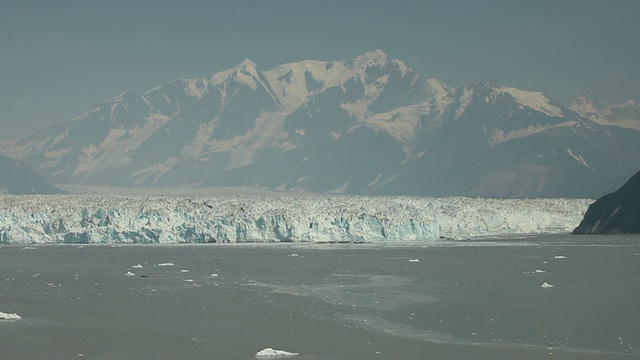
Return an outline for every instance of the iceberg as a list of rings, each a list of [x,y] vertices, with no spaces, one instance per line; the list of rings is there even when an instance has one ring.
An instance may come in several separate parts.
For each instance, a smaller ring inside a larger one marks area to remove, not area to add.
[[[459,197],[439,198],[409,197],[376,197],[328,195],[216,197],[52,195],[26,195],[20,196],[0,195],[0,244],[140,244],[290,242],[352,242],[431,241],[441,239],[472,239],[505,235],[570,233],[581,220],[592,199],[486,199]]]
[[[300,355],[297,353],[289,352],[282,350],[277,350],[270,348],[266,348],[256,353],[255,358],[273,358],[290,357]]]
[[[545,282],[539,287],[544,288],[551,288],[555,286],[546,282]]]
[[[15,313],[10,313],[0,312],[0,320],[20,320],[21,318],[21,316]]]

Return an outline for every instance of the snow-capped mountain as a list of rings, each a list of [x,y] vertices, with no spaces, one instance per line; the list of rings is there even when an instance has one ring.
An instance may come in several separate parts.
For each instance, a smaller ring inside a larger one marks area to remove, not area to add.
[[[12,159],[5,156],[0,155],[0,194],[55,194],[61,192],[43,177],[36,173],[21,161]]]
[[[414,149],[420,157],[411,168],[406,168],[390,187],[392,193],[402,190],[407,193],[416,194],[428,189],[433,196],[454,193],[476,196],[523,197],[539,196],[548,197],[564,196],[577,197],[592,197],[618,184],[640,167],[640,132],[619,126],[598,124],[540,93],[520,90],[491,82],[486,82],[456,89],[436,105],[436,111],[424,118],[420,125],[424,130],[418,136],[423,143]]]
[[[595,197],[614,189],[640,167],[640,131],[615,121],[604,122],[555,101],[538,92],[529,92],[490,82],[452,89],[438,80],[425,78],[400,61],[377,49],[350,60],[294,62],[264,71],[247,58],[233,68],[204,79],[179,79],[141,94],[127,92],[94,107],[70,122],[40,130],[22,139],[1,145],[0,151],[25,161],[56,182],[120,186],[158,187],[200,184],[218,186],[256,186],[284,190],[372,194],[460,195],[515,197],[558,196]]]

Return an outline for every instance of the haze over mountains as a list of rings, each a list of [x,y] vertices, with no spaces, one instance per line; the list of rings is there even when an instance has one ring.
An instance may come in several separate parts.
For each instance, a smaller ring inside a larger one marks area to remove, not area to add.
[[[60,190],[55,187],[45,178],[34,171],[21,161],[16,160],[0,155],[0,194],[53,194],[60,193]]]
[[[309,60],[286,64],[264,71],[247,58],[233,68],[204,79],[178,79],[140,94],[129,91],[96,106],[68,122],[42,129],[16,141],[2,143],[0,153],[22,160],[56,183],[142,187],[209,186],[253,186],[280,190],[364,194],[445,196],[454,195],[497,197],[596,197],[616,189],[640,167],[640,105],[633,101],[617,106],[580,98],[567,107],[541,93],[521,90],[492,81],[455,88],[416,73],[401,60],[391,59],[379,49],[350,60],[328,61]]]

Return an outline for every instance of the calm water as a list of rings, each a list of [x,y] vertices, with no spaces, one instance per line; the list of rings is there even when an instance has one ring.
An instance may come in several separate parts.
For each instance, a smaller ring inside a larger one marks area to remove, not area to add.
[[[300,359],[640,359],[640,236],[550,236],[475,242],[445,242],[434,245],[277,245],[121,246],[38,246],[34,249],[10,246],[0,247],[0,312],[16,312],[24,318],[19,321],[0,321],[1,359],[252,359],[259,350],[269,347],[300,353]],[[170,261],[175,266],[157,266]],[[541,288],[544,281],[554,287]],[[124,276],[129,270],[136,276]]]

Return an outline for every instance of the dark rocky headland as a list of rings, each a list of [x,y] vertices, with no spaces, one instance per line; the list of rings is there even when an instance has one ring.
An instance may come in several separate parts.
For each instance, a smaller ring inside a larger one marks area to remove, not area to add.
[[[589,206],[584,218],[577,228],[573,230],[573,234],[611,234],[634,233],[640,233],[640,171],[634,175],[619,189],[612,193],[605,195]]]

